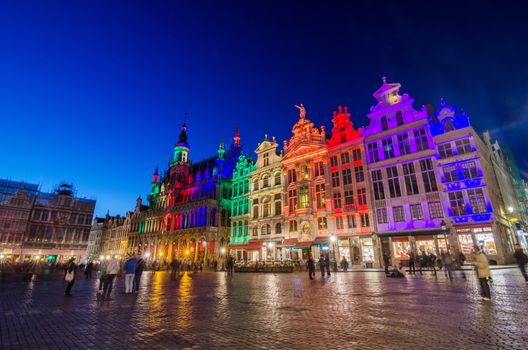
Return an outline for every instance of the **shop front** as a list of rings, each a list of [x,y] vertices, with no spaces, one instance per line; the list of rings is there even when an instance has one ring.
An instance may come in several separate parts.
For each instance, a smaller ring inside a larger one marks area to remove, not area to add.
[[[474,253],[474,247],[478,246],[487,255],[490,260],[496,260],[498,256],[497,244],[495,240],[494,233],[491,226],[487,226],[485,227],[460,228],[456,228],[459,248],[461,252],[465,255],[467,260],[471,261]]]
[[[410,232],[399,232],[392,234],[378,234],[381,240],[382,254],[390,254],[392,266],[401,262],[404,266],[408,266],[409,255],[412,251],[417,256],[425,254],[428,255],[433,254],[438,257],[442,251],[447,250],[449,245],[447,236],[439,230],[431,230],[429,231],[408,233]]]

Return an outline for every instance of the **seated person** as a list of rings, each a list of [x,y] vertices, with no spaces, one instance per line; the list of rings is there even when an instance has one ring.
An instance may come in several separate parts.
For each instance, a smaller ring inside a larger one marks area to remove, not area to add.
[[[395,264],[392,268],[392,269],[387,276],[389,277],[396,278],[403,278],[405,277],[405,273],[403,267],[404,266],[400,263],[397,267]]]

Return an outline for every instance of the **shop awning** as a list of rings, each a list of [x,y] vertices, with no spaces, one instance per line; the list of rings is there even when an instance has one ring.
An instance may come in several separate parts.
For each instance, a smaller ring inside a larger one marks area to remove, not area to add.
[[[321,236],[323,237],[316,237],[315,241],[314,239],[314,244],[327,244],[329,242],[330,238],[331,237],[325,236]]]
[[[472,224],[468,225],[456,225],[455,227],[457,231],[460,230],[468,229],[481,228],[491,228],[494,226],[491,224]]]
[[[240,249],[247,249],[248,244],[230,244],[229,248],[233,250]]]
[[[247,244],[247,248],[246,248],[248,251],[253,250],[253,251],[261,249],[263,245],[263,241],[261,240],[256,240],[252,241],[249,241]]]
[[[313,242],[314,241],[305,241],[301,242],[297,242],[295,245],[295,248],[308,248],[312,246]]]
[[[284,239],[281,244],[278,244],[279,247],[291,247],[295,246],[298,242],[298,239],[296,238],[292,238],[288,239]]]
[[[378,237],[392,237],[413,236],[438,235],[442,235],[445,233],[440,229],[431,229],[433,230],[407,231],[399,231],[389,232],[377,233]],[[446,236],[450,232],[446,231],[445,231]]]

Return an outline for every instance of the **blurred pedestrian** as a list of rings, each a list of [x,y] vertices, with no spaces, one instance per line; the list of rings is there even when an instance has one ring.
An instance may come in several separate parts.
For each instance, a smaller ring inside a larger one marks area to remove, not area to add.
[[[134,256],[130,256],[130,258],[126,261],[124,266],[125,276],[125,294],[129,294],[133,292],[135,274],[137,267],[137,260]]]
[[[140,283],[141,277],[146,265],[146,263],[143,258],[140,257],[138,260],[135,273],[134,280],[134,292],[138,292],[139,290]]]
[[[416,269],[415,265],[416,261],[416,257],[415,253],[411,250],[409,252],[409,273],[412,274],[416,274]]]
[[[344,272],[346,272],[348,269],[349,264],[345,256],[344,255],[341,261],[341,266]]]
[[[384,253],[383,254],[383,261],[384,265],[385,273],[387,276],[389,273],[390,259],[390,255],[386,252]]]
[[[325,256],[325,267],[327,275],[328,276],[330,276],[330,257],[328,253]]]
[[[170,264],[171,270],[171,280],[176,280],[177,275],[179,267],[179,261],[175,258],[173,258]]]
[[[523,251],[523,247],[519,244],[517,244],[513,247],[515,247],[515,251],[514,255],[513,255],[522,274],[526,282],[528,283],[528,276],[526,270],[526,265],[528,262],[528,257]]]
[[[324,278],[325,270],[325,259],[322,254],[318,261],[319,267],[321,272],[321,276]]]
[[[93,261],[92,263],[91,261],[87,263],[84,270],[86,279],[91,279],[92,277]]]
[[[227,271],[227,275],[230,277],[234,276],[233,275],[234,269],[234,259],[232,255],[229,255],[227,258],[226,267]]]
[[[119,272],[120,268],[120,264],[118,259],[114,257],[108,261],[105,276],[103,287],[103,293],[102,300],[110,300],[110,295],[112,291],[113,287],[113,283],[116,276]]]
[[[475,266],[477,276],[479,280],[481,295],[484,300],[491,300],[490,288],[487,280],[491,277],[490,273],[489,264],[488,260],[486,256],[479,247],[475,247],[475,251],[476,251],[474,264]]]
[[[307,266],[309,274],[309,277],[312,281],[315,276],[315,261],[312,255],[310,254],[308,259],[307,262]]]
[[[72,296],[71,291],[75,281],[75,273],[76,269],[75,258],[73,257],[69,259],[69,260],[65,267],[64,278],[67,283],[66,289],[65,292],[65,296]]]
[[[105,277],[106,267],[108,266],[103,262],[105,261],[101,261],[99,265],[98,276],[99,283],[98,286],[97,296],[97,300],[101,300],[102,298],[103,289]]]
[[[444,268],[444,272],[449,279],[452,280],[452,268],[453,260],[450,253],[445,250],[442,250],[441,257],[441,261]]]

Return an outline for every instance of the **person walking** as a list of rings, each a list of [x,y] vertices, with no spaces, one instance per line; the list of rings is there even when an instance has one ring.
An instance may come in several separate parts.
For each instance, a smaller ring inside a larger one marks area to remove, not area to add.
[[[105,274],[107,265],[103,262],[102,261],[99,265],[98,276],[99,283],[98,287],[97,296],[97,300],[101,300],[102,298],[103,289],[105,277]]]
[[[322,254],[318,261],[319,267],[321,272],[321,276],[324,278],[325,270],[325,259]]]
[[[226,264],[227,276],[229,277],[233,277],[234,267],[234,260],[233,256],[229,255],[227,258]]]
[[[436,263],[437,259],[436,255],[432,252],[430,251],[427,257],[428,264],[429,266],[432,270],[435,277],[437,275],[436,268]]]
[[[145,268],[146,264],[143,258],[140,257],[138,260],[135,273],[134,280],[134,292],[138,292],[139,290],[140,282],[142,274]]]
[[[344,255],[341,261],[341,266],[344,272],[347,272],[349,264],[345,256]]]
[[[112,291],[113,286],[113,282],[120,269],[120,264],[118,259],[117,258],[113,258],[108,261],[107,266],[103,288],[103,293],[102,300],[110,300],[110,295]]]
[[[486,256],[479,247],[475,247],[476,252],[474,265],[475,265],[477,276],[479,280],[481,295],[484,300],[491,300],[490,288],[487,280],[491,277],[490,273],[489,264],[488,260]]]
[[[93,262],[92,263],[91,261],[87,263],[84,270],[86,279],[90,279],[92,278]]]
[[[67,284],[65,292],[65,296],[72,296],[71,291],[75,281],[75,272],[77,267],[75,263],[75,258],[71,257],[65,267],[64,278],[67,283]]]
[[[383,253],[383,260],[385,272],[386,275],[390,274],[389,273],[390,260],[390,256],[387,252]]]
[[[451,280],[453,279],[452,274],[452,268],[453,260],[450,253],[445,250],[443,250],[441,254],[441,261],[444,268],[444,272],[449,279]]]
[[[416,274],[416,269],[415,265],[416,261],[416,257],[415,253],[411,250],[409,253],[409,274]]]
[[[327,275],[328,276],[332,275],[330,273],[330,257],[328,253],[325,256],[325,267]]]
[[[173,258],[170,264],[171,270],[171,280],[175,281],[177,276],[179,265],[179,263],[177,259],[175,258]]]
[[[523,251],[523,247],[519,244],[517,244],[513,247],[515,248],[515,252],[513,255],[522,274],[526,282],[528,283],[528,276],[526,270],[526,265],[528,262],[528,257]]]
[[[307,262],[307,266],[310,280],[314,280],[313,279],[315,276],[315,261],[312,255],[310,254],[308,259]]]
[[[137,268],[137,260],[135,256],[131,256],[125,263],[124,267],[125,273],[125,294],[130,294],[133,292],[134,282],[135,273]]]

